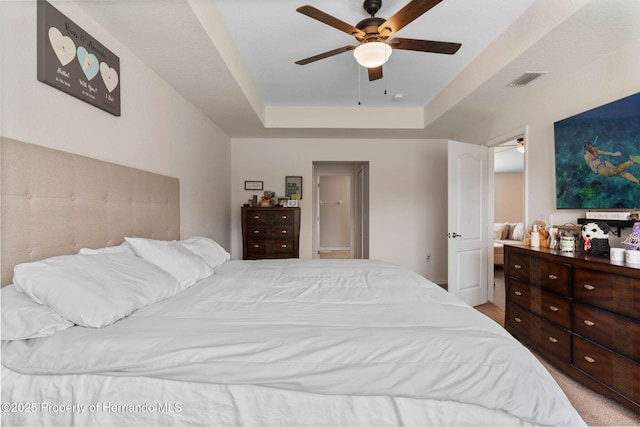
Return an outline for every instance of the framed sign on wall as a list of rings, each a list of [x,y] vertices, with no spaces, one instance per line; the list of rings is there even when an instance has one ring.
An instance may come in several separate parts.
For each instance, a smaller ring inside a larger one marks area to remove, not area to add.
[[[46,1],[39,0],[37,8],[37,63],[37,76],[38,80],[116,116],[120,116],[120,59],[89,34]]]
[[[247,190],[263,190],[263,181],[244,181],[244,189]]]
[[[295,199],[302,199],[302,176],[285,176],[285,195],[290,198]]]

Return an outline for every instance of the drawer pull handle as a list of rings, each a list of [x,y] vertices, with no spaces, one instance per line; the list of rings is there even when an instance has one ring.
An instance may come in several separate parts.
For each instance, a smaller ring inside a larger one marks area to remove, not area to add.
[[[282,248],[286,248],[288,246],[286,244],[282,244],[281,246]]]
[[[584,356],[584,358],[587,362],[592,363],[594,363],[596,360],[593,358],[589,356]]]
[[[522,321],[519,317],[515,317],[514,319],[517,323],[521,323]]]
[[[288,231],[284,230],[280,233],[285,234],[287,234],[287,232]]]
[[[522,296],[522,292],[518,291],[514,291],[514,294],[518,296]]]
[[[559,310],[559,308],[555,306],[549,306],[549,309],[554,312],[558,312]]]
[[[261,232],[258,230],[254,230],[253,234],[254,232],[254,234],[258,234]]]
[[[259,215],[255,215],[254,218],[255,219],[259,219],[260,218]]]
[[[550,336],[549,338],[548,336],[548,340],[553,343],[557,343],[558,341],[558,339],[554,337]]]
[[[259,248],[260,246],[261,245],[255,244],[254,243],[254,248]]]
[[[548,278],[552,280],[557,280],[558,278],[558,276],[551,274],[550,275],[549,273]]]
[[[516,264],[515,263],[514,268],[518,269],[522,269],[522,266],[520,264]]]
[[[585,320],[582,322],[586,325],[592,327],[590,326],[595,326],[595,322],[589,320]]]
[[[282,219],[287,219],[287,217],[288,216],[284,215],[283,214]]]
[[[595,287],[589,284],[584,284],[586,285],[583,285],[585,289],[590,291],[595,290]]]

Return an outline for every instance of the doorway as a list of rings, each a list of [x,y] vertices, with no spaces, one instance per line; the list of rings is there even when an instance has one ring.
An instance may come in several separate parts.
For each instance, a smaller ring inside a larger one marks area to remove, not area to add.
[[[313,258],[338,258],[365,259],[369,257],[368,244],[369,235],[368,230],[369,210],[368,206],[369,168],[368,162],[313,162],[314,184],[314,219]]]
[[[526,181],[525,160],[527,127],[526,126],[494,140],[492,145],[493,157],[493,168],[491,191],[493,203],[490,218],[492,241],[492,256],[488,258],[492,264],[489,269],[491,275],[489,283],[489,301],[504,311],[505,307],[505,287],[502,242],[496,242],[497,234],[502,234],[501,240],[509,240],[515,238],[509,234],[516,230],[513,224],[521,223],[526,224]],[[501,228],[503,233],[498,233]]]
[[[524,223],[524,138],[519,138],[497,145],[494,149],[494,238],[499,240],[494,242],[494,273],[492,302],[505,312],[504,244],[504,240],[516,240],[515,233],[516,229],[515,224]],[[498,238],[495,233],[502,235]]]

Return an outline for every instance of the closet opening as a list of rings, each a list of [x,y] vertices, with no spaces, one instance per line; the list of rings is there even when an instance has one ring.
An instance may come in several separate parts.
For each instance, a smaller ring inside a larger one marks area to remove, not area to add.
[[[313,162],[314,196],[314,220],[313,257],[324,259],[336,258],[357,259],[369,259],[369,234],[368,230],[369,218],[369,162],[329,162],[319,161]]]

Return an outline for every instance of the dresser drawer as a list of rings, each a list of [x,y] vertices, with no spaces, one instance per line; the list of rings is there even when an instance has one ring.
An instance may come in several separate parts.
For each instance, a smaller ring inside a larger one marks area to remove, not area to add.
[[[271,212],[266,211],[254,210],[247,214],[246,218],[246,222],[247,226],[260,225],[264,226],[270,221]]]
[[[509,283],[509,300],[514,303],[518,305],[527,309],[530,309],[531,303],[531,287],[529,284],[518,281],[519,280],[512,279]]]
[[[540,323],[539,335],[537,340],[539,344],[541,351],[550,357],[567,365],[570,363],[571,346],[571,332],[552,324],[547,321],[542,320]]]
[[[640,322],[636,321],[624,316],[620,316],[597,308],[581,304],[575,302],[573,317],[573,332],[579,335],[636,361],[640,363]]]
[[[555,262],[551,262],[546,260],[540,260],[539,263],[538,275],[536,282],[543,288],[562,295],[569,296],[570,292],[571,266]]]
[[[517,337],[519,339],[528,343],[532,343],[531,331],[533,322],[537,320],[534,314],[519,306],[511,303],[508,308],[508,315],[505,322],[507,330]]]
[[[267,243],[265,240],[260,240],[248,239],[246,242],[246,259],[263,259],[267,257],[267,250],[268,252]]]
[[[273,225],[271,228],[269,237],[275,239],[291,239],[293,235],[293,231],[294,229],[293,225],[289,224],[285,224],[281,225],[279,224],[277,225]]]
[[[586,269],[575,269],[573,283],[572,295],[575,300],[582,302],[638,319],[640,319],[640,279],[635,279],[630,277],[615,275],[609,273]]]
[[[529,281],[530,277],[530,264],[531,260],[530,256],[515,252],[510,254],[509,259],[509,263],[506,267],[506,275],[517,278],[524,281]]]
[[[251,239],[262,238],[260,239],[266,238],[267,234],[267,228],[265,225],[255,224],[247,224],[246,229],[247,238]]]
[[[294,247],[294,243],[292,239],[278,239],[273,241],[273,253],[275,258],[290,258]]]
[[[537,314],[550,321],[566,329],[571,329],[571,301],[561,296],[553,294],[548,292],[542,291],[539,305],[535,307]]]
[[[293,212],[274,212],[273,220],[273,224],[276,225],[285,225],[293,227],[294,221],[294,217]]]
[[[574,335],[573,338],[573,358],[572,362],[575,367],[597,380],[611,388],[623,396],[636,402],[640,402],[640,364],[634,362],[626,358]]]

